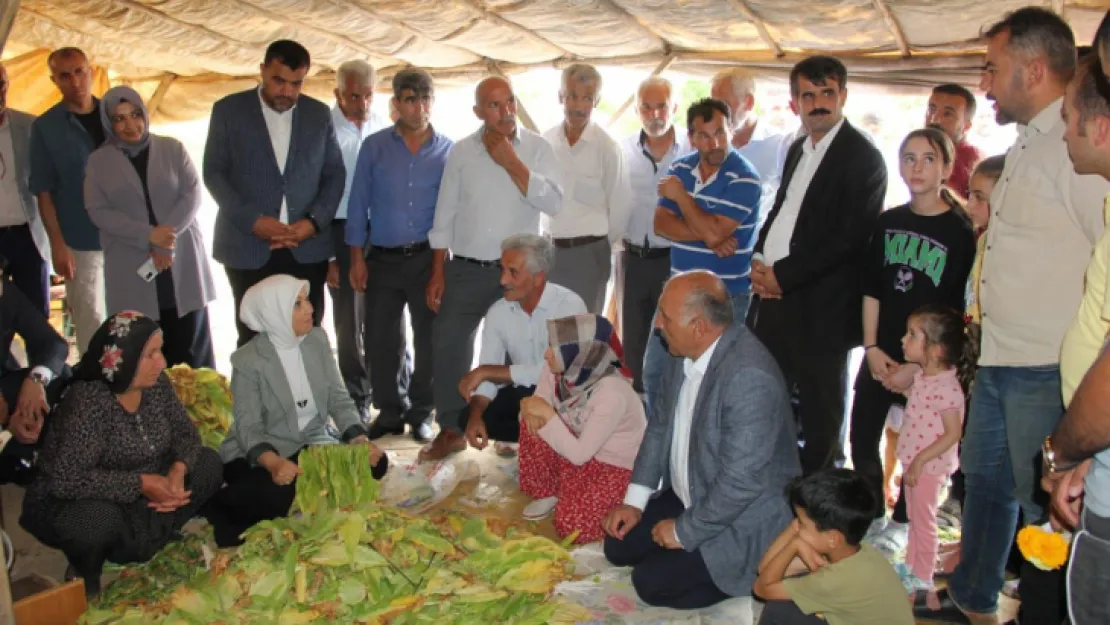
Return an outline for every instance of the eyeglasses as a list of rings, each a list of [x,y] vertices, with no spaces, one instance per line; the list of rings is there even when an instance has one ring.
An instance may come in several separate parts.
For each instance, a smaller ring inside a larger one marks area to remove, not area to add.
[[[110,120],[113,124],[117,123],[121,123],[125,121],[129,118],[135,120],[140,120],[144,118],[144,113],[140,110],[136,109],[126,115],[120,114],[110,116]]]

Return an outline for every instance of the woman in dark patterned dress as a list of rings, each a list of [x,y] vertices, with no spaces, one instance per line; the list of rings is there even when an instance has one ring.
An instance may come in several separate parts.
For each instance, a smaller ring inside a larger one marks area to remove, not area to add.
[[[161,331],[157,322],[131,310],[110,317],[96,332],[51,420],[40,458],[40,472],[27,492],[20,524],[43,543],[62,551],[69,561],[71,572],[84,579],[88,596],[99,593],[101,570],[105,561],[122,563],[146,561],[177,535],[182,527],[222,485],[222,464],[216,451],[203,447],[198,434],[164,373]]]

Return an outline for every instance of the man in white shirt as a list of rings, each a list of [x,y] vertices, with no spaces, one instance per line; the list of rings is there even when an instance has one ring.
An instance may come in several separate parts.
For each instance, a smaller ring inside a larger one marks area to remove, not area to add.
[[[9,83],[6,69],[0,64],[0,253],[9,259],[8,274],[14,285],[21,290],[39,311],[49,316],[49,259],[51,254],[48,237],[39,213],[36,200],[29,187],[30,167],[29,157],[31,128],[35,116],[8,108],[6,101]]]
[[[478,367],[463,376],[458,385],[459,394],[468,401],[466,435],[468,443],[479,450],[484,449],[490,440],[514,444],[519,438],[519,413],[521,400],[532,395],[544,363],[543,355],[548,346],[547,321],[587,313],[583,299],[571,290],[549,281],[547,277],[556,253],[551,241],[537,235],[523,234],[510,237],[502,243],[501,280],[504,297],[492,305],[486,315]],[[499,444],[498,452],[504,454],[509,448]]]
[[[1068,157],[1062,108],[1066,88],[1076,69],[1075,39],[1069,24],[1050,10],[1028,6],[1009,14],[986,32],[986,60],[980,86],[994,104],[997,122],[1014,121],[1020,125],[1015,145],[1007,152],[1004,169],[991,197],[991,218],[978,288],[982,322],[981,352],[962,446],[961,466],[966,482],[961,560],[940,600],[939,612],[921,602],[914,608],[919,619],[961,622],[971,617],[990,616],[995,612],[1020,511],[1026,523],[1038,522],[1043,515],[1037,472],[1042,444],[1063,417],[1060,358],[1064,338],[1083,297],[1085,270],[1104,228],[1103,203],[1110,184],[1098,174],[1077,175]],[[1021,623],[1062,622],[1065,618],[1053,589],[1062,588],[1062,580],[1040,580],[1032,584],[1021,583]]]
[[[483,123],[481,129],[452,145],[440,184],[432,230],[427,234],[434,254],[432,273],[426,289],[428,307],[438,314],[433,326],[434,359],[433,382],[437,418],[441,429],[435,440],[421,452],[421,458],[438,459],[467,447],[458,422],[467,403],[458,393],[458,383],[472,362],[475,332],[487,310],[500,296],[500,244],[512,234],[538,234],[541,214],[555,216],[564,202],[558,161],[550,144],[539,135],[517,125],[515,96],[509,81],[497,76],[484,79],[476,88],[474,113]]]
[[[623,251],[615,281],[622,285],[621,336],[627,364],[632,372],[634,388],[639,394],[644,392],[642,374],[645,350],[651,330],[653,317],[664,285],[671,273],[671,241],[655,233],[654,220],[659,201],[658,182],[668,171],[675,158],[691,151],[687,134],[674,128],[674,119],[677,109],[671,82],[664,77],[654,76],[641,81],[637,93],[637,108],[642,124],[641,130],[622,141],[621,145],[630,182],[630,200],[625,206],[623,215],[615,220],[620,235]]]
[[[774,355],[791,388],[798,389],[797,415],[804,444],[801,453],[802,468],[807,475],[831,466],[843,452],[840,437],[845,405],[848,353],[862,341],[861,260],[884,202],[887,177],[882,155],[866,137],[842,116],[847,94],[848,71],[838,59],[815,55],[795,64],[790,76],[793,105],[808,133],[790,146],[783,172],[781,191],[760,232],[751,263],[753,301],[748,314],[749,326]]]
[[[611,270],[611,248],[620,244],[614,220],[622,215],[629,198],[628,180],[620,147],[590,116],[600,99],[602,80],[596,69],[588,64],[572,64],[563,71],[559,96],[564,109],[564,121],[545,132],[544,137],[552,146],[559,161],[564,189],[563,208],[550,222],[549,229],[556,249],[555,262],[549,277],[552,282],[568,287],[583,299],[591,313],[604,314],[605,296]]]
[[[711,272],[695,271],[672,277],[663,290],[656,323],[674,357],[667,363],[657,406],[649,420],[623,504],[614,508],[604,519],[606,559],[618,566],[633,566],[632,582],[641,600],[650,605],[682,609],[700,609],[734,596],[749,596],[760,558],[793,517],[784,495],[785,485],[800,473],[793,422],[786,383],[771,355],[734,314],[731,296],[723,281]]]
[[[716,73],[711,82],[711,97],[724,101],[731,109],[732,146],[754,166],[759,175],[762,187],[759,221],[761,226],[773,206],[782,176],[787,152],[796,137],[796,133],[777,132],[766,123],[762,123],[754,112],[756,89],[754,78],[747,69],[735,67]]]
[[[335,326],[338,364],[347,389],[359,410],[364,423],[369,423],[369,410],[372,394],[364,346],[365,301],[353,290],[349,277],[351,258],[345,239],[348,201],[360,147],[368,136],[389,125],[370,110],[373,99],[376,74],[374,68],[364,60],[358,59],[342,63],[336,71],[335,105],[330,110],[346,172],[344,192],[332,224],[335,246],[333,256],[328,266],[327,280],[333,306],[333,320]],[[401,374],[402,387],[410,375],[411,366],[406,366]]]
[[[213,257],[224,265],[234,297],[240,347],[256,334],[238,319],[239,304],[247,289],[268,276],[284,273],[309,281],[314,324],[322,322],[329,260],[336,255],[331,226],[346,184],[345,170],[328,105],[300,93],[311,62],[308,51],[295,41],[281,40],[269,44],[261,68],[261,86],[224,97],[213,105],[203,163],[203,175],[206,186],[219,208],[214,229]]]

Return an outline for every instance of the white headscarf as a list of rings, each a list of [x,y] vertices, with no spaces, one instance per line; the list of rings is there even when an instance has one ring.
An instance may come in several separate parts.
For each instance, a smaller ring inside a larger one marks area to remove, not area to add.
[[[254,331],[265,334],[274,346],[282,363],[285,374],[295,401],[300,429],[304,429],[318,414],[304,365],[300,345],[304,338],[295,335],[292,323],[294,309],[300,293],[309,289],[309,282],[289,275],[280,274],[268,277],[248,289],[243,298],[240,307],[240,320]]]

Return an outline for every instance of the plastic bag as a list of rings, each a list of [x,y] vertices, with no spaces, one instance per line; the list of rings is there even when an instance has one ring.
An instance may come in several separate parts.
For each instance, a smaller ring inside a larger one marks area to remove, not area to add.
[[[390,470],[382,481],[378,500],[407,510],[412,513],[419,513],[430,509],[451,495],[460,482],[477,477],[480,469],[473,460],[462,460],[454,457],[431,463],[421,463],[413,459],[404,463],[398,462],[395,456],[391,456]]]

